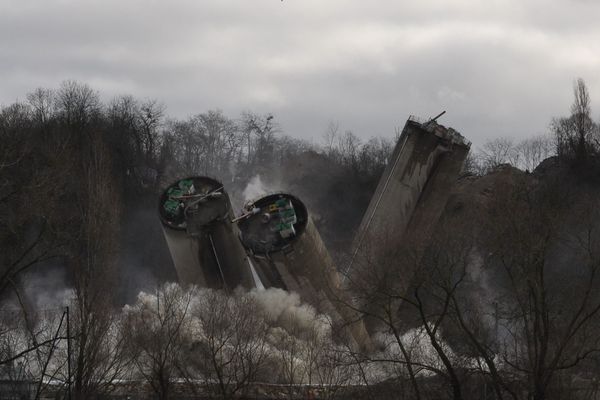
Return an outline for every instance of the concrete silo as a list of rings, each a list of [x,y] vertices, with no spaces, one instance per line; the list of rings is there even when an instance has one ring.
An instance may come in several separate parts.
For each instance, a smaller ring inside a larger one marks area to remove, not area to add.
[[[340,276],[304,204],[295,196],[283,193],[278,193],[265,196],[246,205],[245,214],[238,218],[242,243],[248,252],[256,271],[265,287],[276,287],[298,293],[303,301],[309,303],[319,311],[330,315],[337,323],[350,326],[349,331],[357,345],[363,348],[371,344],[362,322],[347,324],[351,321],[355,321],[348,309],[343,303],[348,300],[340,288]]]
[[[344,269],[344,284],[363,297],[363,305],[372,311],[378,300],[385,302],[383,293],[390,290],[402,297],[410,284],[425,249],[447,202],[451,187],[458,178],[471,144],[456,131],[438,124],[433,120],[422,123],[411,117],[406,123],[388,164],[381,178],[355,237],[351,259]]]
[[[165,236],[180,282],[184,284],[195,284],[202,287],[232,289],[238,286],[249,288],[255,287],[245,251],[239,240],[239,233],[236,225],[231,222],[233,214],[230,200],[221,183],[209,177],[191,177],[176,181],[165,189],[159,200],[159,213]]]

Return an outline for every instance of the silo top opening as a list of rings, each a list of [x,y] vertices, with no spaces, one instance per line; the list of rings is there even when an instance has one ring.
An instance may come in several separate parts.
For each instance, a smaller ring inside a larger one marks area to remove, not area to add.
[[[244,214],[239,219],[239,226],[241,233],[241,240],[244,246],[256,254],[266,254],[283,250],[291,245],[303,232],[306,226],[308,216],[307,209],[301,201],[292,195],[281,193],[266,196],[245,206]]]
[[[205,226],[213,222],[227,217],[229,209],[227,198],[222,185],[219,181],[206,177],[190,177],[177,181],[168,187],[160,197],[159,206],[159,214],[163,224],[172,229],[194,231],[199,227]]]

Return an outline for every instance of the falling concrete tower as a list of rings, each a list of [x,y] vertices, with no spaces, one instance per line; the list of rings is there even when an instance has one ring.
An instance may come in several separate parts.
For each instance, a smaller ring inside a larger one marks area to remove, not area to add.
[[[340,276],[303,202],[293,195],[282,193],[278,193],[265,196],[246,205],[244,214],[238,218],[242,242],[249,254],[255,269],[264,287],[275,287],[298,293],[303,301],[313,305],[318,311],[328,314],[341,325],[351,326],[348,330],[358,346],[364,348],[370,346],[370,341],[362,322],[353,322],[358,318],[353,318],[344,303],[348,301],[340,288]]]
[[[165,236],[180,282],[184,284],[195,284],[202,287],[232,289],[241,286],[247,288],[254,288],[254,282],[245,251],[239,240],[239,232],[236,225],[231,222],[233,214],[230,200],[221,183],[209,177],[191,177],[178,180],[165,189],[159,200],[159,213]]]
[[[421,124],[412,116],[406,123],[355,237],[351,259],[344,269],[344,284],[363,297],[362,302],[373,307],[379,299],[383,301],[384,292],[391,290],[402,296],[409,285],[419,262],[447,201],[451,187],[458,178],[471,144],[456,131],[438,124],[433,120]]]

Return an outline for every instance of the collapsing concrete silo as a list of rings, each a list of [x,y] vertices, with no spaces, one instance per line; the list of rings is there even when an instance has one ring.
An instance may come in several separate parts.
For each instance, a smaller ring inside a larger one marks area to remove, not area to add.
[[[245,214],[238,218],[242,242],[249,254],[256,271],[265,287],[276,287],[299,293],[302,300],[312,305],[320,311],[332,316],[336,322],[345,324],[355,320],[343,304],[346,300],[340,288],[340,276],[304,204],[297,197],[287,194],[280,193],[268,195],[246,205]],[[360,322],[350,324],[350,331],[357,344],[362,347],[368,346],[369,342],[364,326]]]
[[[412,118],[407,121],[389,162],[384,172],[355,237],[351,260],[344,270],[345,284],[361,295],[370,313],[380,297],[392,290],[394,295],[403,296],[410,283],[428,241],[448,199],[451,187],[458,178],[471,144],[456,131],[438,124],[433,119],[423,124]]]
[[[254,287],[254,283],[245,252],[239,240],[237,227],[231,221],[232,213],[230,200],[221,183],[209,177],[192,177],[176,181],[162,193],[159,203],[159,213],[165,236],[180,282],[184,284],[195,284],[203,287],[232,289],[238,286],[249,288]]]

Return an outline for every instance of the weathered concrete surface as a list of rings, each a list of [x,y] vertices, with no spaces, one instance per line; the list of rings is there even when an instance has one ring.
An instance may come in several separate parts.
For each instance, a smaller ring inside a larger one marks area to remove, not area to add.
[[[231,271],[232,267],[237,267],[237,263],[232,263],[227,260],[219,260],[223,270],[223,273],[216,261],[208,233],[202,233],[197,236],[189,236],[186,231],[174,230],[163,226],[163,231],[177,274],[179,281],[182,285],[188,285],[192,284],[200,287],[204,287],[216,289],[225,289],[234,288],[238,285],[230,286],[232,283],[239,282],[239,274],[235,273]],[[224,276],[226,279],[226,285],[224,285]]]
[[[231,217],[226,219],[208,227],[216,253],[219,259],[219,264],[223,273],[225,286],[230,290],[240,286],[246,289],[254,288],[255,286],[250,267],[247,260],[247,255],[239,239],[240,234],[237,225],[231,223]]]
[[[380,324],[382,318],[393,318],[393,306],[389,299],[403,295],[409,286],[416,267],[443,211],[452,187],[459,175],[470,145],[455,131],[432,122],[422,124],[408,119],[391,158],[362,221],[356,236],[351,260],[344,270],[345,286],[356,295],[357,305],[373,317],[366,319],[368,329],[372,331]]]

